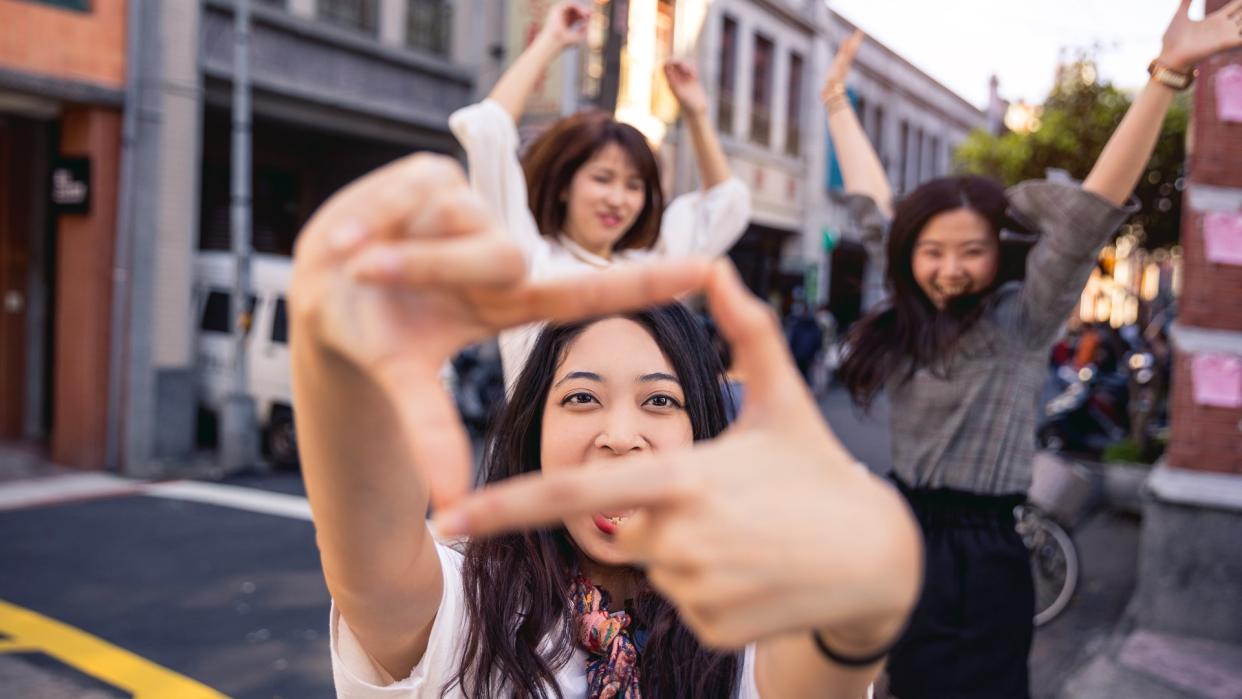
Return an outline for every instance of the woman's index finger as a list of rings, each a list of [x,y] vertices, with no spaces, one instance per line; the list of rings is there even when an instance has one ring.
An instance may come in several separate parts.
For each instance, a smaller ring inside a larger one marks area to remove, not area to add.
[[[679,467],[665,458],[635,457],[631,463],[615,463],[587,465],[556,473],[531,473],[487,486],[456,503],[451,508],[435,515],[435,524],[441,536],[483,536],[542,527],[558,523],[568,517],[611,510],[654,507],[666,504],[685,494],[684,481],[679,475]]]

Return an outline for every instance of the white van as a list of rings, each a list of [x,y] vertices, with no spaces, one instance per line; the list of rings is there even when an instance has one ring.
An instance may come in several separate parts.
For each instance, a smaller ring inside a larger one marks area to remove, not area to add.
[[[288,314],[286,296],[292,273],[292,258],[276,255],[253,255],[252,261],[250,309],[253,321],[246,339],[249,392],[255,398],[264,454],[278,467],[296,467],[298,460],[292,410],[291,374],[288,345]],[[235,357],[231,313],[231,294],[235,271],[235,260],[231,252],[198,252],[195,264],[194,299],[198,322],[197,349],[197,377],[201,422],[207,424],[208,441],[213,441],[220,410],[231,384]]]

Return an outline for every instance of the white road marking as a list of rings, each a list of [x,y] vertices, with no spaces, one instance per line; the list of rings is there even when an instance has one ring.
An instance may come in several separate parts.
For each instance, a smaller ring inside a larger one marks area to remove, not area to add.
[[[306,497],[282,493],[275,493],[246,487],[195,481],[174,481],[144,485],[140,491],[145,495],[221,506],[278,516],[311,521],[311,513]]]
[[[143,482],[104,473],[81,473],[60,475],[5,482],[0,483],[0,511],[30,507],[50,505],[61,502],[135,494],[143,487]]]

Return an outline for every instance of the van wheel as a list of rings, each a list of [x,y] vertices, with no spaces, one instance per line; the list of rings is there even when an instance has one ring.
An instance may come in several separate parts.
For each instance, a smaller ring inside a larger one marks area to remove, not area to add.
[[[291,410],[283,407],[273,408],[272,414],[264,434],[265,447],[274,466],[278,469],[296,469],[299,465],[299,460],[294,422]]]

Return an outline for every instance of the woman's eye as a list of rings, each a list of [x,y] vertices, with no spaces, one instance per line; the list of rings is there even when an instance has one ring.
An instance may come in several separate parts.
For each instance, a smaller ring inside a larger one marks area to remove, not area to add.
[[[595,397],[589,393],[583,392],[578,392],[567,395],[561,402],[562,405],[587,405],[595,402]]]
[[[659,408],[670,408],[668,407],[680,408],[681,404],[674,398],[670,396],[661,394],[657,394],[646,400],[647,404]]]

